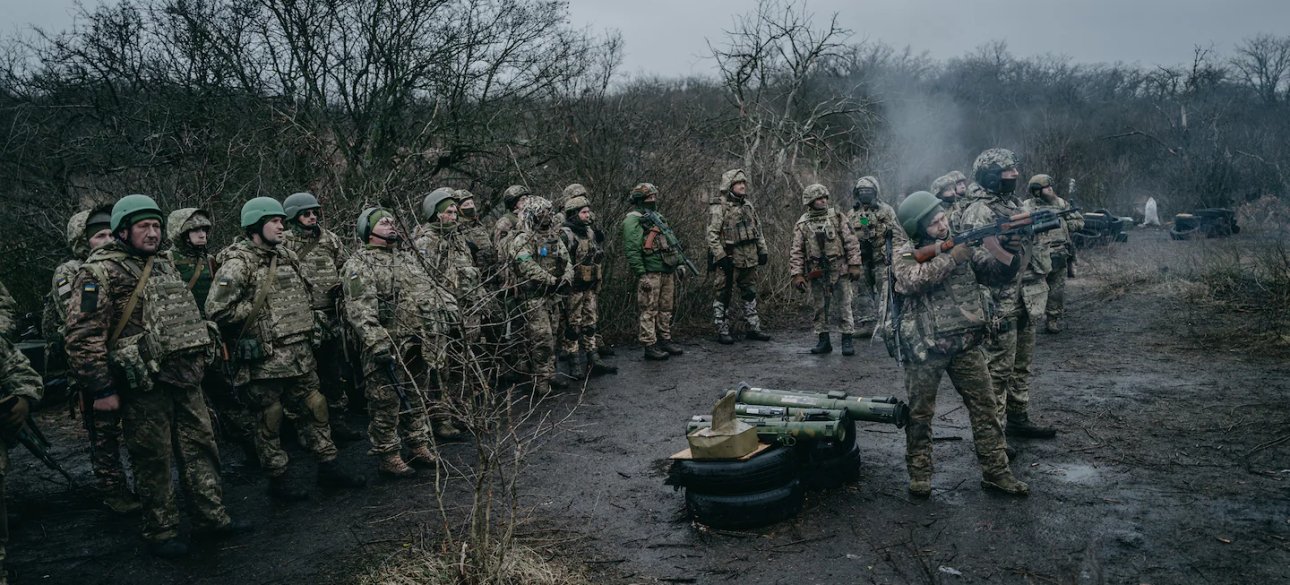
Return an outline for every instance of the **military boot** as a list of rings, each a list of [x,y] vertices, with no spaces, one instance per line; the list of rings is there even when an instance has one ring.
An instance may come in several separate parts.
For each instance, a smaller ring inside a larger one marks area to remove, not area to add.
[[[243,519],[231,518],[227,524],[220,526],[194,529],[192,537],[196,540],[204,540],[208,541],[228,539],[237,536],[254,532],[254,526],[252,522]]]
[[[1053,317],[1049,317],[1046,321],[1045,329],[1047,333],[1054,334],[1062,333],[1062,327],[1059,318]]]
[[[548,380],[549,387],[553,387],[560,390],[567,389],[570,385],[569,380],[566,376],[562,375],[558,372]]]
[[[619,369],[615,366],[612,366],[604,362],[596,352],[588,352],[588,360],[590,363],[590,373],[593,375],[617,374]]]
[[[684,354],[684,350],[677,345],[670,339],[663,339],[658,343],[659,348],[671,355],[678,356]]]
[[[142,507],[136,494],[123,487],[112,487],[104,490],[103,495],[103,502],[104,506],[114,513],[123,515],[132,513],[137,511]]]
[[[438,466],[440,462],[438,457],[430,450],[429,446],[423,444],[410,450],[407,464],[413,467],[425,469],[433,469]]]
[[[383,476],[388,478],[397,479],[410,478],[416,476],[416,470],[408,466],[401,456],[397,452],[384,455],[378,465],[378,473]]]
[[[164,559],[175,559],[187,556],[189,550],[187,545],[177,537],[149,542],[147,548],[149,554]]]
[[[564,377],[567,380],[579,380],[583,378],[583,372],[578,369],[578,359],[576,354],[562,354],[557,358],[556,367],[556,378]]]
[[[753,329],[745,332],[745,337],[747,340],[762,341],[771,341],[771,336],[763,332],[759,329]]]
[[[597,348],[596,353],[602,358],[613,357],[617,354],[612,347],[605,345],[601,345]]]
[[[461,429],[457,428],[450,417],[444,416],[434,418],[432,422],[433,433],[436,438],[445,441],[458,441],[462,439],[464,434]]]
[[[829,333],[820,333],[816,346],[810,349],[810,353],[818,355],[821,354],[827,354],[832,353],[833,349],[832,347]]]
[[[845,356],[853,356],[855,352],[853,341],[853,336],[850,334],[842,334],[842,348],[841,353]]]
[[[931,494],[931,483],[930,478],[911,478],[908,487],[908,491],[912,496],[920,498],[928,498]]]
[[[1056,434],[1056,428],[1037,425],[1030,420],[1027,412],[1021,412],[1017,413],[1009,412],[1007,415],[1007,422],[1005,431],[1008,436],[1013,436],[1029,438],[1053,438]]]
[[[734,337],[727,332],[725,333],[719,333],[717,339],[718,343],[725,345],[730,345],[734,343]]]
[[[363,434],[349,426],[346,420],[344,412],[338,410],[332,412],[329,420],[329,424],[333,441],[340,443],[349,443],[363,438]]]
[[[1028,485],[1016,479],[1010,471],[1005,471],[1004,473],[996,475],[988,475],[980,481],[982,489],[989,491],[996,491],[1004,494],[1016,496],[1028,496],[1029,492]]]
[[[303,490],[293,486],[285,473],[277,476],[273,476],[269,477],[268,493],[273,499],[285,502],[290,502],[303,501],[309,499],[309,494]]]
[[[644,349],[644,359],[649,360],[660,361],[669,359],[670,354],[660,348],[658,344],[652,344],[646,346]]]
[[[337,460],[333,460],[318,463],[317,482],[320,486],[335,488],[354,489],[365,487],[367,480],[361,475],[347,473],[340,466]]]

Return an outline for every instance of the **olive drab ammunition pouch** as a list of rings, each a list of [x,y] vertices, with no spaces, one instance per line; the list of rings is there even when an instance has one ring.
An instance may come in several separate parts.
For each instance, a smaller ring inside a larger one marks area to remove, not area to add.
[[[810,262],[806,276],[810,280],[815,280],[832,274],[835,261],[844,255],[843,244],[841,237],[840,217],[835,210],[829,209],[827,214],[821,218],[811,218],[807,220],[807,227],[812,231],[812,237],[807,239],[807,256]]]
[[[970,263],[966,262],[957,266],[946,281],[932,291],[917,305],[912,305],[907,298],[901,321],[900,338],[904,354],[917,361],[925,360],[929,350],[947,354],[958,352],[975,343],[992,326],[993,316],[987,290],[978,284]]]
[[[312,308],[316,310],[331,311],[336,310],[333,292],[338,290],[341,283],[339,273],[339,268],[327,254],[311,254],[318,244],[318,240],[312,240],[300,249],[297,255],[301,264],[300,269],[308,278],[318,293],[313,301]]]
[[[572,282],[575,289],[580,290],[587,290],[593,288],[603,277],[602,268],[604,257],[603,249],[589,228],[585,233],[591,234],[585,237],[566,227],[563,229],[568,250],[573,260],[573,269]]]
[[[757,242],[760,238],[761,232],[755,213],[750,205],[745,204],[735,205],[727,201],[725,204],[727,207],[722,228],[722,238],[725,245],[732,246]]]
[[[265,313],[261,315],[256,325],[258,330],[256,337],[267,345],[285,346],[303,341],[309,341],[313,338],[315,317],[311,308],[311,299],[301,277],[295,273],[295,267],[289,263],[278,263],[269,270],[277,269],[273,276],[268,279],[268,285],[271,289]],[[294,283],[296,286],[284,286],[284,283]]]

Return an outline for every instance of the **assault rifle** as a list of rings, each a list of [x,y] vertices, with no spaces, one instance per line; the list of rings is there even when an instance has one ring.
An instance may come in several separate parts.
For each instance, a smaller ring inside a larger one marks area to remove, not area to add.
[[[48,452],[50,445],[49,441],[36,425],[34,420],[29,414],[25,421],[17,429],[5,429],[2,434],[5,441],[11,443],[20,443],[34,456],[48,467],[57,472],[65,478],[69,485],[75,485],[74,479]],[[16,403],[16,399],[6,398],[0,402],[0,417],[7,415],[12,409]]]
[[[808,272],[807,278],[812,281],[824,277],[826,283],[831,282],[831,274],[832,268],[830,260],[825,251],[826,239],[826,233],[822,230],[814,232],[817,248],[821,255],[810,260],[816,265],[815,269]]]
[[[660,214],[654,210],[642,210],[642,217],[648,222],[658,229],[660,233],[664,238],[669,247],[673,249],[680,257],[685,267],[691,271],[691,274],[697,276],[699,273],[697,266],[685,255],[683,247],[679,239],[674,232]]]
[[[927,262],[944,252],[948,252],[960,244],[977,245],[990,236],[1003,237],[1017,235],[1031,235],[1048,231],[1060,227],[1062,218],[1080,211],[1078,206],[1059,211],[1044,209],[1022,213],[999,219],[994,223],[957,234],[939,243],[931,244],[914,250],[913,257],[919,263]]]

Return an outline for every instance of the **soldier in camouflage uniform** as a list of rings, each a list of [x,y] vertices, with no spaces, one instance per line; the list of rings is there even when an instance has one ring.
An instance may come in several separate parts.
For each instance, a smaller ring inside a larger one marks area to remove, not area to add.
[[[852,285],[861,275],[861,253],[858,241],[847,218],[829,205],[829,192],[822,184],[812,184],[803,189],[802,202],[808,209],[795,224],[789,258],[790,275],[794,288],[805,293],[809,285],[814,310],[813,327],[819,339],[817,345],[809,351],[813,354],[826,354],[832,352],[830,333],[833,312],[837,311],[841,325],[842,353],[847,356],[854,355],[853,337],[854,323],[852,308]]]
[[[0,420],[0,425],[6,432],[0,433],[1,438],[18,431],[26,423],[32,403],[40,401],[43,396],[43,382],[26,357],[6,339],[0,336],[0,392],[0,402],[8,413]],[[9,449],[15,446],[0,438],[0,584],[8,584],[4,564],[7,554],[6,550],[9,537],[5,482],[9,466]]]
[[[16,337],[18,322],[18,310],[16,301],[1,281],[0,284],[0,337],[12,340]]]
[[[1070,234],[1077,232],[1084,227],[1083,215],[1077,212],[1061,218],[1061,227],[1037,235],[1037,254],[1047,253],[1051,259],[1052,269],[1046,278],[1048,293],[1046,301],[1046,329],[1048,333],[1060,333],[1061,329],[1060,323],[1064,313],[1065,284],[1067,276],[1067,267],[1073,256],[1073,245]],[[1029,180],[1028,189],[1031,196],[1026,202],[1026,208],[1031,210],[1046,209],[1061,211],[1072,208],[1070,203],[1057,195],[1052,177],[1045,175],[1037,175]]]
[[[200,386],[206,368],[215,358],[217,345],[212,325],[205,320],[174,266],[158,253],[163,237],[162,214],[152,198],[142,195],[128,195],[114,205],[110,221],[115,241],[93,251],[79,270],[73,284],[65,332],[69,367],[76,384],[92,397],[95,413],[120,410],[137,490],[143,506],[143,535],[152,554],[168,558],[186,555],[188,546],[178,538],[179,515],[171,479],[171,463],[177,458],[190,505],[196,512],[193,527],[199,535],[228,536],[248,528],[246,524],[231,521],[222,503],[218,451]]]
[[[260,464],[269,478],[268,494],[275,498],[291,502],[308,498],[308,493],[290,485],[287,475],[288,456],[281,446],[280,435],[284,401],[301,406],[306,446],[318,459],[317,481],[320,485],[349,488],[362,487],[364,479],[344,473],[336,460],[337,450],[331,437],[327,405],[320,392],[313,347],[327,321],[311,309],[311,286],[301,271],[299,257],[283,246],[285,210],[274,198],[256,197],[242,207],[240,224],[246,236],[222,252],[213,290],[206,301],[206,311],[228,337],[235,371],[234,383],[256,416],[255,442]]]
[[[314,353],[318,367],[321,391],[328,401],[329,419],[333,440],[345,442],[360,439],[362,435],[348,425],[348,390],[352,384],[352,377],[344,346],[345,341],[339,306],[342,297],[339,270],[345,259],[344,245],[339,235],[321,226],[321,206],[314,194],[302,192],[289,195],[282,203],[287,216],[285,223],[290,227],[286,232],[283,246],[298,256],[301,271],[312,286],[311,307],[325,318],[321,326],[323,337]]]
[[[929,190],[940,202],[943,210],[949,213],[958,197],[956,183],[952,177],[948,174],[937,178],[930,185]]]
[[[531,196],[524,205],[516,231],[512,233],[506,255],[510,265],[509,283],[511,287],[509,296],[518,302],[519,315],[524,321],[524,345],[528,353],[525,374],[534,378],[534,392],[540,395],[548,392],[551,386],[566,387],[568,383],[556,375],[555,353],[556,349],[555,333],[559,328],[559,295],[571,292],[573,268],[568,250],[560,237],[555,212],[550,201],[544,198]]]
[[[520,219],[519,214],[523,209],[531,194],[528,187],[521,185],[512,185],[503,192],[503,203],[507,211],[494,225],[491,242],[498,256],[498,263],[503,266],[508,265],[509,261],[504,256],[508,246],[511,235],[518,227]]]
[[[710,206],[706,236],[711,266],[717,270],[710,270],[716,297],[713,302],[713,314],[719,342],[727,345],[733,343],[729,311],[737,287],[743,304],[743,315],[747,326],[746,339],[769,341],[770,336],[762,332],[757,308],[756,273],[758,267],[766,265],[769,259],[766,243],[756,211],[748,200],[748,181],[743,169],[733,169],[723,174],[718,196]]]
[[[565,314],[562,344],[562,354],[569,360],[568,371],[575,371],[579,353],[585,351],[591,374],[617,374],[617,368],[606,364],[600,357],[597,344],[598,322],[598,292],[603,279],[604,247],[604,233],[592,226],[592,213],[586,188],[580,184],[571,184],[565,188],[563,210],[565,219],[560,232],[562,240],[569,252],[573,266],[572,289],[565,301]]]
[[[961,225],[955,223],[961,216],[963,209],[968,202],[966,197],[969,186],[968,178],[961,171],[953,170],[946,174],[946,178],[950,180],[953,185],[953,192],[948,205],[949,210],[947,214],[951,223],[951,229],[957,232],[964,229]]]
[[[489,230],[483,223],[478,210],[473,193],[464,189],[455,190],[453,196],[457,202],[459,219],[462,231],[471,248],[475,266],[480,272],[481,281],[486,287],[490,285],[489,279],[494,273],[497,260],[497,254]]]
[[[1013,281],[990,286],[995,311],[996,335],[985,345],[993,385],[997,398],[998,417],[1002,425],[1007,417],[1007,434],[1013,435],[1051,438],[1056,432],[1052,429],[1033,425],[1025,411],[1027,381],[1019,378],[1016,368],[1018,349],[1024,336],[1033,336],[1033,329],[1029,329],[1030,313],[1029,306],[1037,305],[1046,295],[1045,277],[1050,268],[1050,261],[1045,254],[1039,259],[1033,254],[1034,238],[1017,236],[1004,243],[1023,257],[1025,267]],[[995,223],[999,219],[1020,213],[1024,210],[1014,195],[1019,174],[1017,156],[1007,149],[993,148],[980,153],[974,164],[974,181],[960,205],[959,219],[950,223],[968,230]],[[1019,329],[1022,325],[1028,329],[1019,338]],[[1023,282],[1031,290],[1023,295]]]
[[[1028,495],[1028,485],[1016,479],[1010,469],[990,376],[980,343],[987,335],[990,302],[981,284],[1012,283],[1023,259],[1003,249],[995,239],[986,243],[987,250],[960,245],[922,264],[914,260],[915,248],[940,243],[952,234],[945,213],[936,197],[924,190],[910,195],[900,204],[899,219],[910,240],[901,239],[893,255],[894,286],[900,311],[895,328],[894,343],[899,345],[906,378],[906,389],[910,404],[910,421],[906,427],[909,492],[918,497],[930,497],[933,467],[931,422],[934,415],[937,391],[942,375],[946,373],[963,400],[971,423],[976,454],[983,473],[982,487],[1013,495]]]
[[[894,209],[880,200],[881,194],[879,183],[873,175],[859,178],[852,190],[854,200],[853,208],[848,217],[851,228],[858,240],[863,264],[863,278],[854,281],[853,309],[860,336],[867,337],[872,335],[886,287],[887,274],[886,257],[883,249],[886,232],[899,229]]]
[[[48,356],[58,356],[56,362],[65,361],[64,344],[66,321],[73,290],[72,286],[77,272],[91,251],[109,243],[113,240],[110,225],[111,206],[106,206],[92,210],[80,211],[72,216],[68,222],[66,237],[74,256],[55,268],[50,292],[47,298],[42,319],[42,327],[49,345]],[[90,407],[91,398],[72,385],[70,390],[79,407],[92,440],[91,449],[91,464],[105,506],[116,513],[130,513],[140,508],[137,496],[131,491],[124,473],[120,454],[122,433],[120,411],[95,413]]]
[[[672,248],[662,233],[662,229],[648,219],[647,214],[656,213],[659,190],[652,183],[639,183],[629,193],[629,198],[634,207],[633,211],[627,213],[622,225],[624,249],[628,264],[637,279],[637,302],[640,313],[638,338],[644,349],[644,358],[648,360],[667,360],[672,355],[683,355],[683,350],[675,345],[671,338],[671,329],[676,296],[677,283],[683,273],[677,272],[683,261],[679,251]]]
[[[363,210],[356,223],[358,238],[365,244],[351,256],[342,269],[346,321],[360,341],[363,367],[363,377],[370,419],[368,434],[372,447],[368,452],[381,458],[377,470],[384,476],[398,478],[415,476],[416,470],[409,466],[435,468],[439,459],[429,448],[431,431],[422,389],[427,388],[430,377],[447,366],[445,339],[461,326],[460,313],[450,290],[428,272],[416,252],[402,247],[403,239],[394,215],[381,207]],[[410,450],[406,461],[400,452],[404,444]]]

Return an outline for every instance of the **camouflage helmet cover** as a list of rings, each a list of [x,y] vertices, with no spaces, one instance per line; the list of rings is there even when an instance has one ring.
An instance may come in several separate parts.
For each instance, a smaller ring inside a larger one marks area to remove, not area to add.
[[[89,234],[86,235],[87,221],[91,213],[91,210],[83,210],[74,214],[70,217],[66,227],[66,241],[69,247],[80,256],[83,256],[81,248],[83,244],[87,247],[86,241]],[[88,253],[87,248],[84,252]]]
[[[562,195],[566,200],[571,198],[588,195],[588,191],[582,184],[574,183],[565,187],[562,192]]]
[[[830,196],[829,191],[824,185],[817,183],[809,185],[803,190],[802,197],[802,204],[805,206],[809,206],[817,199],[822,197],[827,198]]]
[[[1031,177],[1028,183],[1028,188],[1031,193],[1036,192],[1048,187],[1055,186],[1052,177],[1046,174],[1038,174],[1032,177]]]
[[[632,188],[629,192],[629,198],[632,203],[639,203],[651,195],[658,196],[659,190],[653,183],[639,183]]]
[[[952,183],[965,182],[968,180],[965,174],[957,170],[953,170],[945,175],[951,179]]]
[[[853,193],[862,189],[873,189],[877,195],[881,194],[880,184],[875,176],[864,176],[857,180],[853,189]]]
[[[554,207],[550,200],[544,197],[536,196],[530,196],[526,203],[521,216],[521,221],[524,227],[530,231],[538,229],[544,224],[550,225],[554,220]]]
[[[563,205],[563,212],[567,215],[572,213],[576,213],[584,207],[590,207],[590,202],[587,197],[581,195],[568,198]]]
[[[990,192],[999,192],[1001,176],[1004,171],[1018,167],[1019,161],[1016,155],[1011,150],[1000,148],[991,148],[982,152],[976,159],[973,166],[975,181]]]
[[[455,191],[449,188],[441,187],[434,190],[423,198],[420,208],[421,215],[420,219],[425,222],[431,222],[436,220],[438,206],[445,200],[452,200],[457,201]]]
[[[521,198],[531,195],[531,190],[526,186],[517,184],[509,187],[503,192],[503,202],[508,210],[513,210],[516,206]]]
[[[901,202],[897,211],[897,218],[905,232],[911,239],[916,240],[920,239],[919,227],[922,220],[931,213],[941,209],[941,204],[939,199],[927,191],[918,191],[911,194]]]
[[[722,174],[719,192],[726,193],[730,193],[732,186],[736,183],[740,182],[749,183],[745,172],[741,169],[731,169]]]
[[[950,174],[948,174],[937,178],[930,185],[929,190],[931,193],[939,197],[942,192],[946,190],[953,190],[957,182]]]
[[[184,208],[171,212],[167,219],[167,236],[173,244],[181,244],[184,234],[192,230],[202,227],[212,228],[213,224],[206,211],[198,208]]]
[[[464,189],[458,189],[454,191],[454,197],[458,202],[459,204],[468,200],[474,200],[474,195],[471,191]]]

